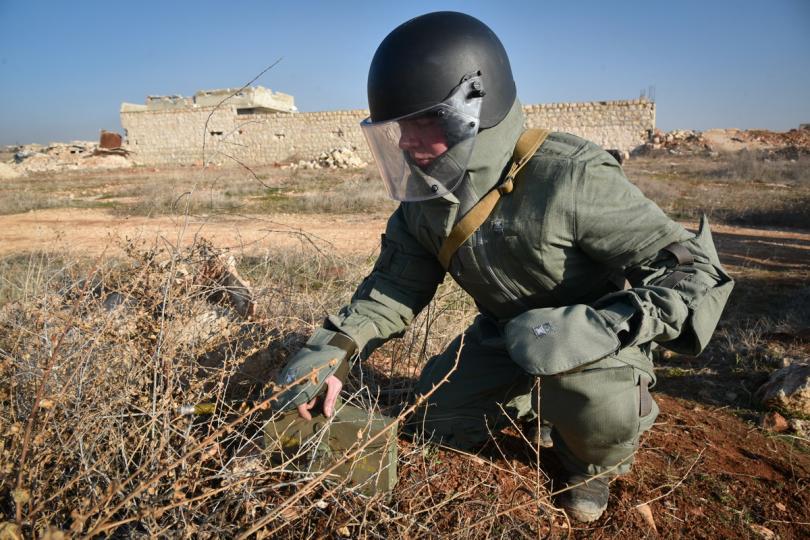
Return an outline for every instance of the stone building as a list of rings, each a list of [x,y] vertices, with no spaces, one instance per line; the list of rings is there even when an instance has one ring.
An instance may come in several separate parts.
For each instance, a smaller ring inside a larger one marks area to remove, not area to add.
[[[167,164],[238,163],[253,166],[265,164],[284,163],[313,158],[337,148],[351,148],[366,161],[372,160],[359,126],[360,121],[369,115],[367,110],[356,110],[298,113],[292,96],[260,87],[251,87],[238,91],[230,89],[201,91],[189,98],[177,96],[149,96],[144,105],[123,103],[120,110],[121,122],[126,134],[126,147],[136,162],[142,164]],[[645,99],[633,100],[525,105],[527,127],[539,127],[573,133],[594,141],[606,148],[627,152],[647,142],[655,127],[655,103]]]

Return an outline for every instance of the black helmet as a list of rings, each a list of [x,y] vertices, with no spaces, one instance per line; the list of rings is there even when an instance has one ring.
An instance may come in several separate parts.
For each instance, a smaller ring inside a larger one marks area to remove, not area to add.
[[[414,18],[393,30],[378,47],[371,64],[368,79],[368,96],[371,122],[379,122],[402,117],[435,105],[445,100],[463,80],[479,72],[484,95],[480,116],[480,129],[489,128],[499,123],[508,113],[516,97],[516,91],[509,61],[502,43],[488,26],[471,16],[455,12],[434,12]]]

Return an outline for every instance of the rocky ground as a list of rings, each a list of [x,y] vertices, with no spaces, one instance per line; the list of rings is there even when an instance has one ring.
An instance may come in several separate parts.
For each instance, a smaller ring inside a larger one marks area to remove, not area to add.
[[[577,538],[807,538],[810,534],[810,366],[810,224],[793,220],[791,226],[712,224],[721,260],[738,283],[711,346],[700,357],[658,354],[656,396],[662,411],[654,429],[644,438],[633,473],[612,483],[610,509],[595,525],[572,525],[547,507],[548,480],[559,466],[552,453],[543,450],[538,457],[515,429],[507,429],[473,456],[446,449],[426,450],[401,440],[400,485],[371,525],[352,506],[333,501],[319,510],[300,508],[281,529],[292,537],[303,513],[310,512],[305,529],[332,536],[391,535],[402,537],[565,536],[570,532]],[[14,269],[24,267],[17,286],[22,290],[38,278],[34,262],[43,259],[96,261],[121,255],[128,241],[170,249],[196,244],[201,236],[239,256],[246,270],[272,252],[307,252],[354,259],[365,269],[372,264],[386,220],[386,212],[305,214],[290,213],[184,214],[116,216],[103,208],[67,208],[57,207],[0,215],[0,275],[4,291],[18,279]],[[712,130],[700,133],[683,131],[657,135],[630,169],[650,177],[642,189],[676,182],[690,155],[712,164],[716,154],[732,152],[757,153],[758,163],[802,163],[810,147],[810,130],[775,133],[760,131]],[[98,154],[92,146],[68,145],[37,149],[14,148],[0,173],[51,185],[57,177],[46,167],[76,169],[86,164],[123,163],[127,156]],[[390,359],[404,346],[401,340],[373,354],[366,366],[381,388],[398,389],[414,381],[391,372]],[[749,178],[754,188],[790,195],[806,208],[810,202],[800,190],[802,180],[779,181]],[[300,290],[323,291],[324,278],[309,282],[303,269],[289,280]],[[86,177],[74,170],[63,182],[75,194],[88,189]],[[298,309],[283,320],[319,319],[327,299],[320,298],[314,314]],[[341,152],[322,156],[319,167],[330,168],[352,157]],[[11,507],[11,496],[5,478],[0,479],[0,512]],[[317,270],[332,279],[343,279],[342,269],[328,265]],[[263,178],[275,198],[284,181]],[[719,193],[722,200],[743,184],[728,183]],[[281,287],[276,281],[253,282],[269,292]],[[712,173],[694,183],[716,184],[718,175]],[[689,196],[706,199],[706,194],[690,186]],[[697,223],[688,216],[681,221],[693,231]],[[291,347],[286,338],[276,338],[284,349]],[[311,162],[291,169],[317,169]],[[748,199],[753,208],[765,202]]]
[[[657,130],[649,142],[635,150],[635,155],[694,155],[715,156],[721,152],[754,151],[763,152],[773,158],[781,158],[796,159],[801,156],[810,154],[810,129],[795,129],[785,132],[776,132],[765,130],[715,129],[703,131],[687,130],[674,130],[670,132],[661,132]]]
[[[80,170],[118,169],[136,166],[137,160],[123,147],[109,149],[100,147],[97,143],[89,141],[74,141],[70,143],[54,143],[46,146],[35,144],[3,147],[0,151],[0,180],[18,178],[22,176],[39,173],[55,173]],[[296,162],[280,165],[286,169],[360,169],[368,166],[351,147],[339,147],[320,154],[317,158],[310,160],[300,160]]]

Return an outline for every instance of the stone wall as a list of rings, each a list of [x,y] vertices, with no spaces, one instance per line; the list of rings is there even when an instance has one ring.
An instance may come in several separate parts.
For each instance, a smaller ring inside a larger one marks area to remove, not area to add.
[[[527,119],[527,127],[541,127],[558,131],[570,132],[595,142],[605,148],[629,152],[649,141],[655,129],[655,103],[641,98],[640,100],[609,101],[582,103],[565,103],[530,105],[524,107]]]
[[[355,148],[363,160],[372,160],[358,123],[369,114],[364,110],[301,113],[237,114],[236,107],[200,108],[189,110],[137,110],[121,107],[121,122],[126,134],[126,148],[131,151],[136,162],[142,164],[163,164],[167,163],[190,164],[203,162],[225,164],[238,162],[253,166],[263,164],[292,162],[301,159],[313,159],[323,152],[342,147]],[[645,100],[543,104],[525,106],[528,127],[539,127],[574,133],[594,141],[606,148],[630,151],[646,142],[655,126],[655,104]]]

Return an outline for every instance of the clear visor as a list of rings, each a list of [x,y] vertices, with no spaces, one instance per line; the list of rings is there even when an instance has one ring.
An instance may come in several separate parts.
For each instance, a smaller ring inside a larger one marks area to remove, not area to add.
[[[441,197],[453,191],[462,180],[471,156],[478,127],[483,94],[480,90],[480,76],[473,76],[462,82],[446,100],[434,106],[400,118],[374,123],[368,118],[360,124],[377,164],[390,197],[399,201],[418,201]]]

